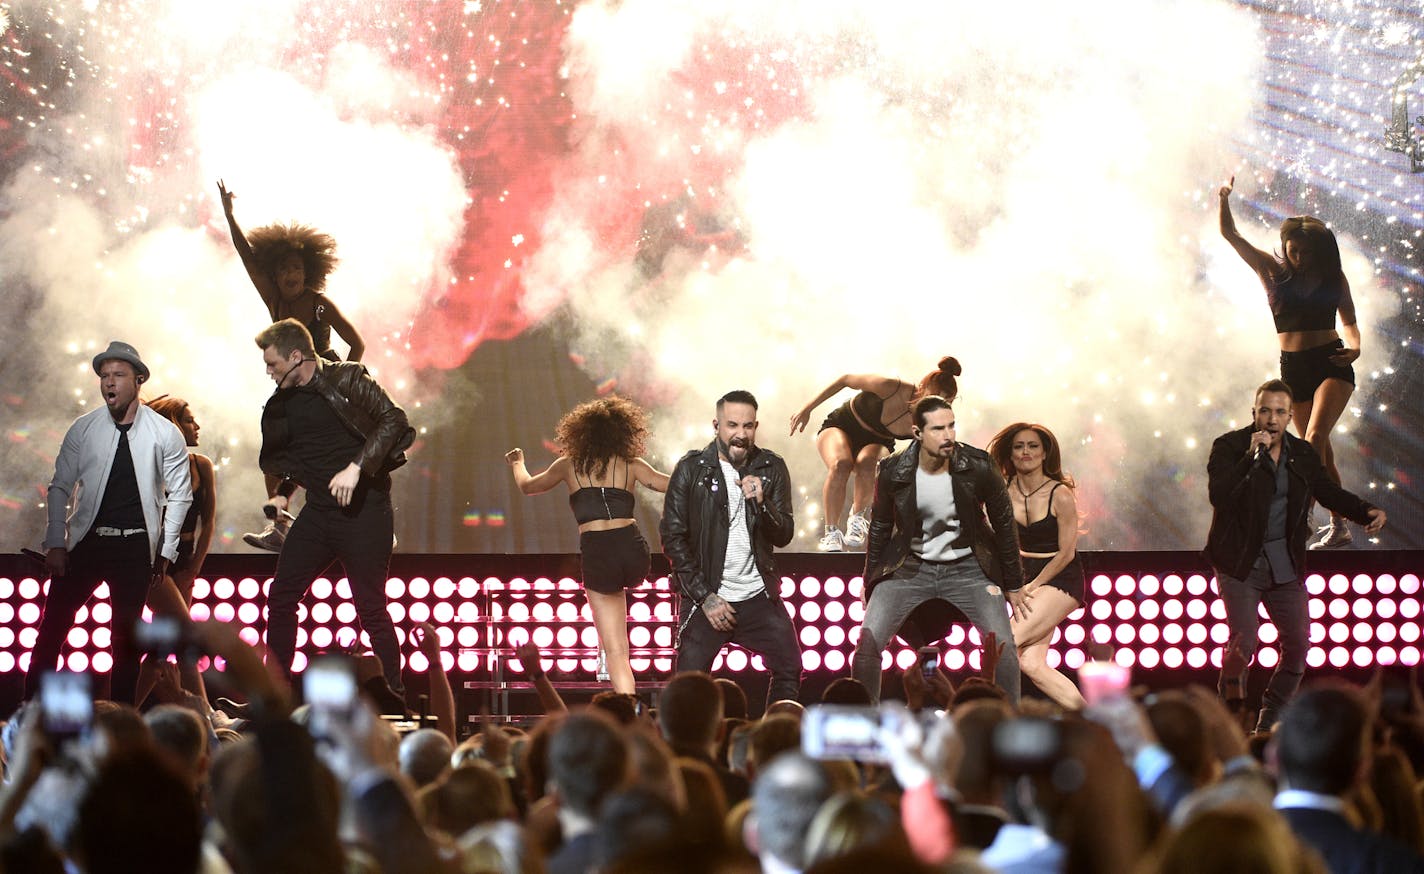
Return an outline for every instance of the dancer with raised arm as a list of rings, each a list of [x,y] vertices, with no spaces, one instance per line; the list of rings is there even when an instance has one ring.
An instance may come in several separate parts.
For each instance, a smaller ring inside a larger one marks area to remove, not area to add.
[[[936,368],[914,385],[896,378],[869,374],[848,374],[841,376],[791,418],[791,436],[805,429],[815,408],[845,388],[853,388],[859,393],[826,416],[817,434],[817,448],[828,471],[823,487],[824,533],[817,546],[822,551],[836,552],[865,547],[869,529],[868,516],[878,462],[892,451],[896,440],[911,439],[910,407],[917,398],[935,394],[952,403],[957,394],[956,378],[962,371],[957,359],[946,355]],[[843,515],[847,485],[854,473],[851,508],[848,517]]]
[[[219,180],[217,184],[224,213],[234,245],[248,275],[269,313],[271,323],[293,317],[305,326],[312,337],[317,356],[337,362],[341,358],[330,346],[333,331],[349,345],[348,361],[359,361],[366,350],[362,336],[323,292],[327,278],[338,262],[335,239],[310,226],[298,223],[265,225],[245,234],[237,223],[233,209],[234,194]],[[277,480],[266,477],[268,500],[263,509],[270,522],[262,532],[244,534],[243,540],[251,546],[279,552],[294,516],[275,504]]]
[[[532,476],[526,468],[523,450],[515,447],[504,456],[523,495],[537,495],[564,483],[579,530],[584,589],[600,641],[604,664],[615,692],[635,694],[636,686],[629,659],[626,590],[644,584],[650,568],[650,551],[633,518],[636,484],[661,493],[667,490],[669,477],[642,459],[648,434],[646,413],[634,402],[616,395],[583,403],[565,415],[557,425],[555,439],[563,454],[542,472]]]
[[[1082,709],[1085,701],[1074,683],[1047,662],[1047,655],[1056,627],[1085,602],[1085,577],[1075,549],[1079,535],[1075,483],[1062,469],[1061,450],[1055,435],[1044,425],[1019,422],[1007,426],[992,439],[987,450],[1007,481],[1024,571],[1024,593],[1033,597],[1033,611],[1025,616],[1017,614],[1010,619],[1021,672],[1056,703],[1066,709]]]
[[[171,563],[161,581],[150,590],[147,603],[155,616],[166,616],[188,623],[193,584],[208,554],[215,528],[216,486],[213,462],[206,456],[193,450],[199,445],[200,426],[187,400],[165,394],[147,401],[147,406],[177,426],[187,444],[192,489],[192,503],[183,518],[179,536],[177,559]],[[195,662],[180,658],[179,669],[183,689],[207,702],[202,676]],[[158,677],[158,661],[150,656],[141,666],[134,704],[140,706],[151,691]]]
[[[1332,482],[1342,483],[1329,436],[1343,413],[1356,384],[1352,364],[1361,355],[1361,335],[1347,278],[1343,273],[1336,235],[1319,219],[1310,215],[1287,218],[1280,227],[1281,253],[1280,257],[1254,247],[1237,231],[1228,201],[1234,187],[1234,177],[1219,190],[1220,232],[1262,281],[1274,319],[1280,347],[1281,378],[1290,386],[1293,397],[1292,420],[1299,435],[1312,445]],[[1311,549],[1340,547],[1353,541],[1344,517],[1333,513],[1329,524],[1316,533]],[[1336,329],[1336,313],[1344,340]]]

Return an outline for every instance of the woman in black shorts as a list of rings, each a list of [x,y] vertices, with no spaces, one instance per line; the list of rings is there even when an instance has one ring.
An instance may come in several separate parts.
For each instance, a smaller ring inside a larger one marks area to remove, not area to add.
[[[643,584],[650,567],[650,552],[634,521],[634,483],[664,493],[670,478],[639,457],[645,450],[647,431],[645,411],[627,399],[612,396],[579,405],[560,420],[554,437],[563,454],[536,476],[527,472],[522,449],[511,449],[505,456],[522,494],[541,494],[563,483],[569,490],[571,507],[579,526],[584,588],[615,692],[633,694],[637,690],[629,661],[626,590]]]
[[[956,358],[946,357],[916,385],[895,378],[868,374],[847,374],[840,377],[791,418],[791,436],[805,428],[814,409],[844,388],[856,389],[859,394],[829,413],[817,433],[817,447],[828,471],[823,487],[824,534],[818,545],[819,550],[836,552],[865,546],[869,528],[868,512],[873,494],[876,465],[893,449],[895,440],[910,439],[910,408],[915,399],[931,393],[952,402],[957,394],[956,377],[962,372]],[[845,527],[841,523],[847,485],[853,471],[855,476],[850,513]]]
[[[1050,430],[1042,425],[1018,422],[1007,426],[994,437],[987,450],[1007,480],[1024,568],[1025,592],[1031,598],[1032,612],[1022,619],[1015,616],[1011,622],[1021,670],[1038,688],[1065,709],[1081,709],[1085,700],[1071,680],[1047,663],[1047,655],[1056,627],[1085,602],[1085,578],[1077,553],[1078,523],[1074,480],[1062,471],[1059,443]]]
[[[171,617],[187,623],[193,586],[209,551],[215,528],[216,487],[213,462],[203,454],[190,450],[189,457],[193,501],[181,527],[177,558],[170,565],[161,583],[150,590],[146,604],[156,616]],[[198,447],[200,426],[188,402],[178,397],[163,395],[146,402],[149,407],[174,423],[183,435],[187,446]],[[196,664],[186,659],[179,659],[180,683],[184,689],[206,701],[205,688]],[[142,665],[137,686],[135,705],[142,704],[158,679],[158,660],[149,657]]]
[[[1235,177],[1219,191],[1220,231],[1242,259],[1255,271],[1264,286],[1274,319],[1280,346],[1281,377],[1291,389],[1293,403],[1292,418],[1296,431],[1316,449],[1332,481],[1341,482],[1329,437],[1356,386],[1352,363],[1360,357],[1361,337],[1348,281],[1342,270],[1337,239],[1321,220],[1310,216],[1287,218],[1280,227],[1282,258],[1255,248],[1236,230],[1229,203]],[[1330,524],[1321,530],[1310,548],[1331,548],[1348,544],[1353,538],[1343,517],[1332,515]],[[1336,312],[1344,339],[1336,331]]]

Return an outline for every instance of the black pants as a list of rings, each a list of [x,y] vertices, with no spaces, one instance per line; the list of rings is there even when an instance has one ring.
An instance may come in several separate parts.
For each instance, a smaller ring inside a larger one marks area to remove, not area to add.
[[[1269,680],[1258,721],[1258,730],[1269,730],[1300,685],[1305,670],[1309,646],[1309,596],[1300,580],[1279,584],[1273,582],[1267,562],[1262,557],[1243,581],[1218,573],[1218,591],[1225,610],[1231,638],[1237,640],[1248,667],[1238,677],[1228,677],[1223,669],[1220,680],[1220,692],[1226,697],[1228,681],[1234,681],[1244,693],[1246,674],[1259,645],[1260,608],[1263,604],[1276,629],[1281,656]]]
[[[149,541],[145,532],[129,536],[101,537],[91,531],[69,552],[68,571],[63,577],[52,579],[25,682],[25,699],[33,698],[41,674],[55,670],[60,651],[78,613],[102,582],[108,582],[112,609],[112,633],[114,666],[111,681],[111,698],[124,703],[132,703],[137,681],[140,655],[133,643],[134,627],[141,617],[148,590],[152,569]]]
[[[316,578],[334,561],[341,560],[361,625],[369,637],[374,653],[380,658],[386,680],[397,691],[403,690],[399,647],[385,597],[393,533],[393,519],[389,493],[359,488],[352,504],[345,508],[309,502],[304,506],[285,539],[268,597],[267,645],[289,679],[296,647],[298,606]]]
[[[801,651],[795,629],[783,605],[762,592],[752,598],[730,604],[736,612],[736,626],[730,631],[715,630],[701,609],[688,600],[683,603],[684,619],[677,646],[677,671],[710,671],[716,657],[727,643],[736,644],[761,657],[772,674],[766,703],[798,697],[802,673]]]

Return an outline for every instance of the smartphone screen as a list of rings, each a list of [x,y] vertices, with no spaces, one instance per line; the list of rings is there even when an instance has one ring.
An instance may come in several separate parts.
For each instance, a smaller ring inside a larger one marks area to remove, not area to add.
[[[46,733],[57,742],[75,738],[87,732],[93,721],[93,705],[92,680],[89,674],[63,672],[53,672],[42,675],[40,687],[40,700]]]
[[[1130,680],[1130,668],[1111,661],[1095,661],[1084,662],[1079,671],[1079,684],[1086,704],[1090,706],[1127,696]]]
[[[927,682],[932,678],[938,667],[940,655],[938,649],[932,646],[926,646],[919,649],[919,662],[922,675]]]
[[[303,687],[304,699],[314,712],[334,715],[349,716],[356,700],[357,690],[354,666],[349,659],[338,656],[323,656],[313,660],[303,674]]]
[[[802,724],[802,749],[807,756],[819,759],[848,759],[864,762],[883,762],[887,759],[880,742],[880,734],[882,718],[880,710],[872,706],[814,705],[807,708]]]

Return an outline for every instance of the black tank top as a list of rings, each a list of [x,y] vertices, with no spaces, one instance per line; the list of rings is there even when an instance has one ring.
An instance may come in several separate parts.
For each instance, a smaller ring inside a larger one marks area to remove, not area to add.
[[[1266,283],[1267,296],[1278,333],[1319,330],[1333,330],[1336,325],[1336,315],[1343,293],[1343,287],[1332,281],[1323,281],[1307,295],[1298,290],[1303,283],[1298,274],[1293,274],[1279,282],[1271,281]]]
[[[314,349],[318,356],[333,361],[340,361],[339,357],[331,348],[331,325],[325,318],[326,306],[323,295],[318,292],[311,292],[314,298],[313,309],[314,315],[312,320],[304,323],[312,337]],[[283,313],[283,302],[280,298],[271,308],[270,312],[274,322],[289,317],[290,313]]]
[[[569,498],[571,508],[576,520],[580,525],[599,520],[633,519],[635,499],[630,489],[626,488],[595,486],[591,484],[571,492]],[[629,483],[625,467],[625,486]],[[575,480],[578,481],[578,473],[575,471]]]
[[[850,402],[852,410],[875,435],[889,439],[905,439],[906,435],[898,435],[890,432],[887,425],[883,422],[883,405],[886,398],[882,398],[872,392],[863,391],[855,395]],[[908,415],[910,411],[908,409],[889,424],[893,424]],[[900,389],[899,382],[892,392],[891,397]]]
[[[1026,526],[1016,523],[1021,552],[1036,553],[1056,553],[1058,549],[1058,523],[1051,510],[1053,495],[1061,483],[1054,485],[1049,494],[1047,513],[1045,517]],[[1025,508],[1027,518],[1027,501]]]

